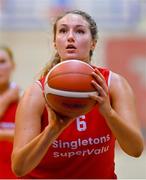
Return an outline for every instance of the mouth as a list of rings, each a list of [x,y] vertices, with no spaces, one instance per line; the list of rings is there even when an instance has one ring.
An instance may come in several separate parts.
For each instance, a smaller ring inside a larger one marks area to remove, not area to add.
[[[77,49],[74,45],[70,44],[68,45],[67,45],[66,49],[69,50],[73,50]]]

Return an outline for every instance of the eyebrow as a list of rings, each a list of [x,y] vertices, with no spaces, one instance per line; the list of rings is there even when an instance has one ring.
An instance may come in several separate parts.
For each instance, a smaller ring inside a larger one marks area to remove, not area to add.
[[[74,26],[78,28],[79,27],[86,27],[86,26],[78,24]],[[69,25],[65,24],[60,24],[60,26],[64,26],[67,27]]]

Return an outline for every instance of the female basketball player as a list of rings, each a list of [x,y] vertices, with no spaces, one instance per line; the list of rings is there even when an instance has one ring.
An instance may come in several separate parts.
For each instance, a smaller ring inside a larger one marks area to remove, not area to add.
[[[97,95],[90,97],[97,101],[97,105],[92,110],[92,111],[75,119],[64,119],[60,117],[54,111],[47,107],[48,117],[45,108],[45,102],[43,94],[44,78],[49,68],[47,67],[42,78],[39,83],[35,83],[28,89],[19,105],[16,118],[16,131],[12,156],[12,166],[14,173],[18,176],[23,176],[27,178],[84,178],[116,178],[114,170],[114,154],[115,140],[117,140],[124,152],[134,157],[139,157],[143,150],[143,141],[137,120],[134,96],[130,86],[124,78],[117,74],[112,72],[107,69],[94,67],[95,70],[93,76],[95,80],[91,82],[97,91]],[[71,11],[58,18],[54,26],[54,43],[57,53],[51,65],[50,68],[59,62],[71,59],[78,59],[85,62],[90,63],[92,54],[96,45],[97,39],[97,29],[96,24],[92,18],[84,12],[80,11]]]
[[[19,96],[19,90],[18,86],[14,83],[10,82],[11,80],[11,76],[12,72],[14,69],[14,63],[13,56],[11,50],[6,47],[0,47],[0,179],[11,178],[15,178],[15,177],[11,170],[11,161],[12,143],[14,135],[14,127],[15,113],[18,102]]]

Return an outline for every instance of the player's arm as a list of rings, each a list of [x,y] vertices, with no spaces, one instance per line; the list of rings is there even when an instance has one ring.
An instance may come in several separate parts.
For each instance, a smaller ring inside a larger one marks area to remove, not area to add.
[[[111,130],[118,141],[118,142],[123,150],[128,154],[132,156],[136,157],[140,156],[143,150],[143,139],[141,134],[137,116],[135,104],[135,100],[133,92],[130,86],[126,80],[122,77],[114,73],[112,73],[110,86],[108,91],[108,88],[104,79],[104,78],[97,68],[93,74],[94,79],[95,77],[95,81],[93,82],[92,83],[95,88],[99,93],[98,95],[91,97],[94,99],[98,102],[99,108],[100,111],[105,118],[108,125]],[[110,99],[108,94],[108,93],[110,94]]]
[[[62,125],[57,118],[56,114],[52,111],[48,109],[49,115],[49,124],[41,133],[41,116],[43,112],[45,107],[45,103],[41,88],[36,84],[34,84],[25,94],[21,101],[20,102],[16,115],[16,125],[14,141],[14,146],[12,156],[12,168],[14,173],[18,176],[23,176],[25,175],[35,168],[40,162],[46,153],[53,140],[58,137],[58,136],[61,132],[63,126]]]
[[[141,133],[137,115],[136,104],[134,94],[130,86],[126,80],[122,77],[112,72],[112,76],[110,90],[112,105],[113,108],[110,115],[108,116],[107,117],[107,122],[109,126],[115,135],[122,149],[128,154],[135,157],[139,157],[143,150],[143,139]]]

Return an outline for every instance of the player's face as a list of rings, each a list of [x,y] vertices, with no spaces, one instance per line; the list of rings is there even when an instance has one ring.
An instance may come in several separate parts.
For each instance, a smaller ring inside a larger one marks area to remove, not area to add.
[[[69,14],[65,16],[57,22],[56,33],[55,39],[54,42],[56,48],[61,58],[61,60],[76,59],[82,60],[83,61],[88,62],[90,58],[89,54],[91,49],[92,50],[93,50],[95,46],[95,42],[92,39],[91,33],[89,28],[89,24],[82,16],[74,14]]]
[[[5,51],[1,50],[0,51],[0,85],[2,85],[8,83],[9,83],[9,82],[11,75],[11,74],[13,70],[14,66],[11,59],[10,58]]]

